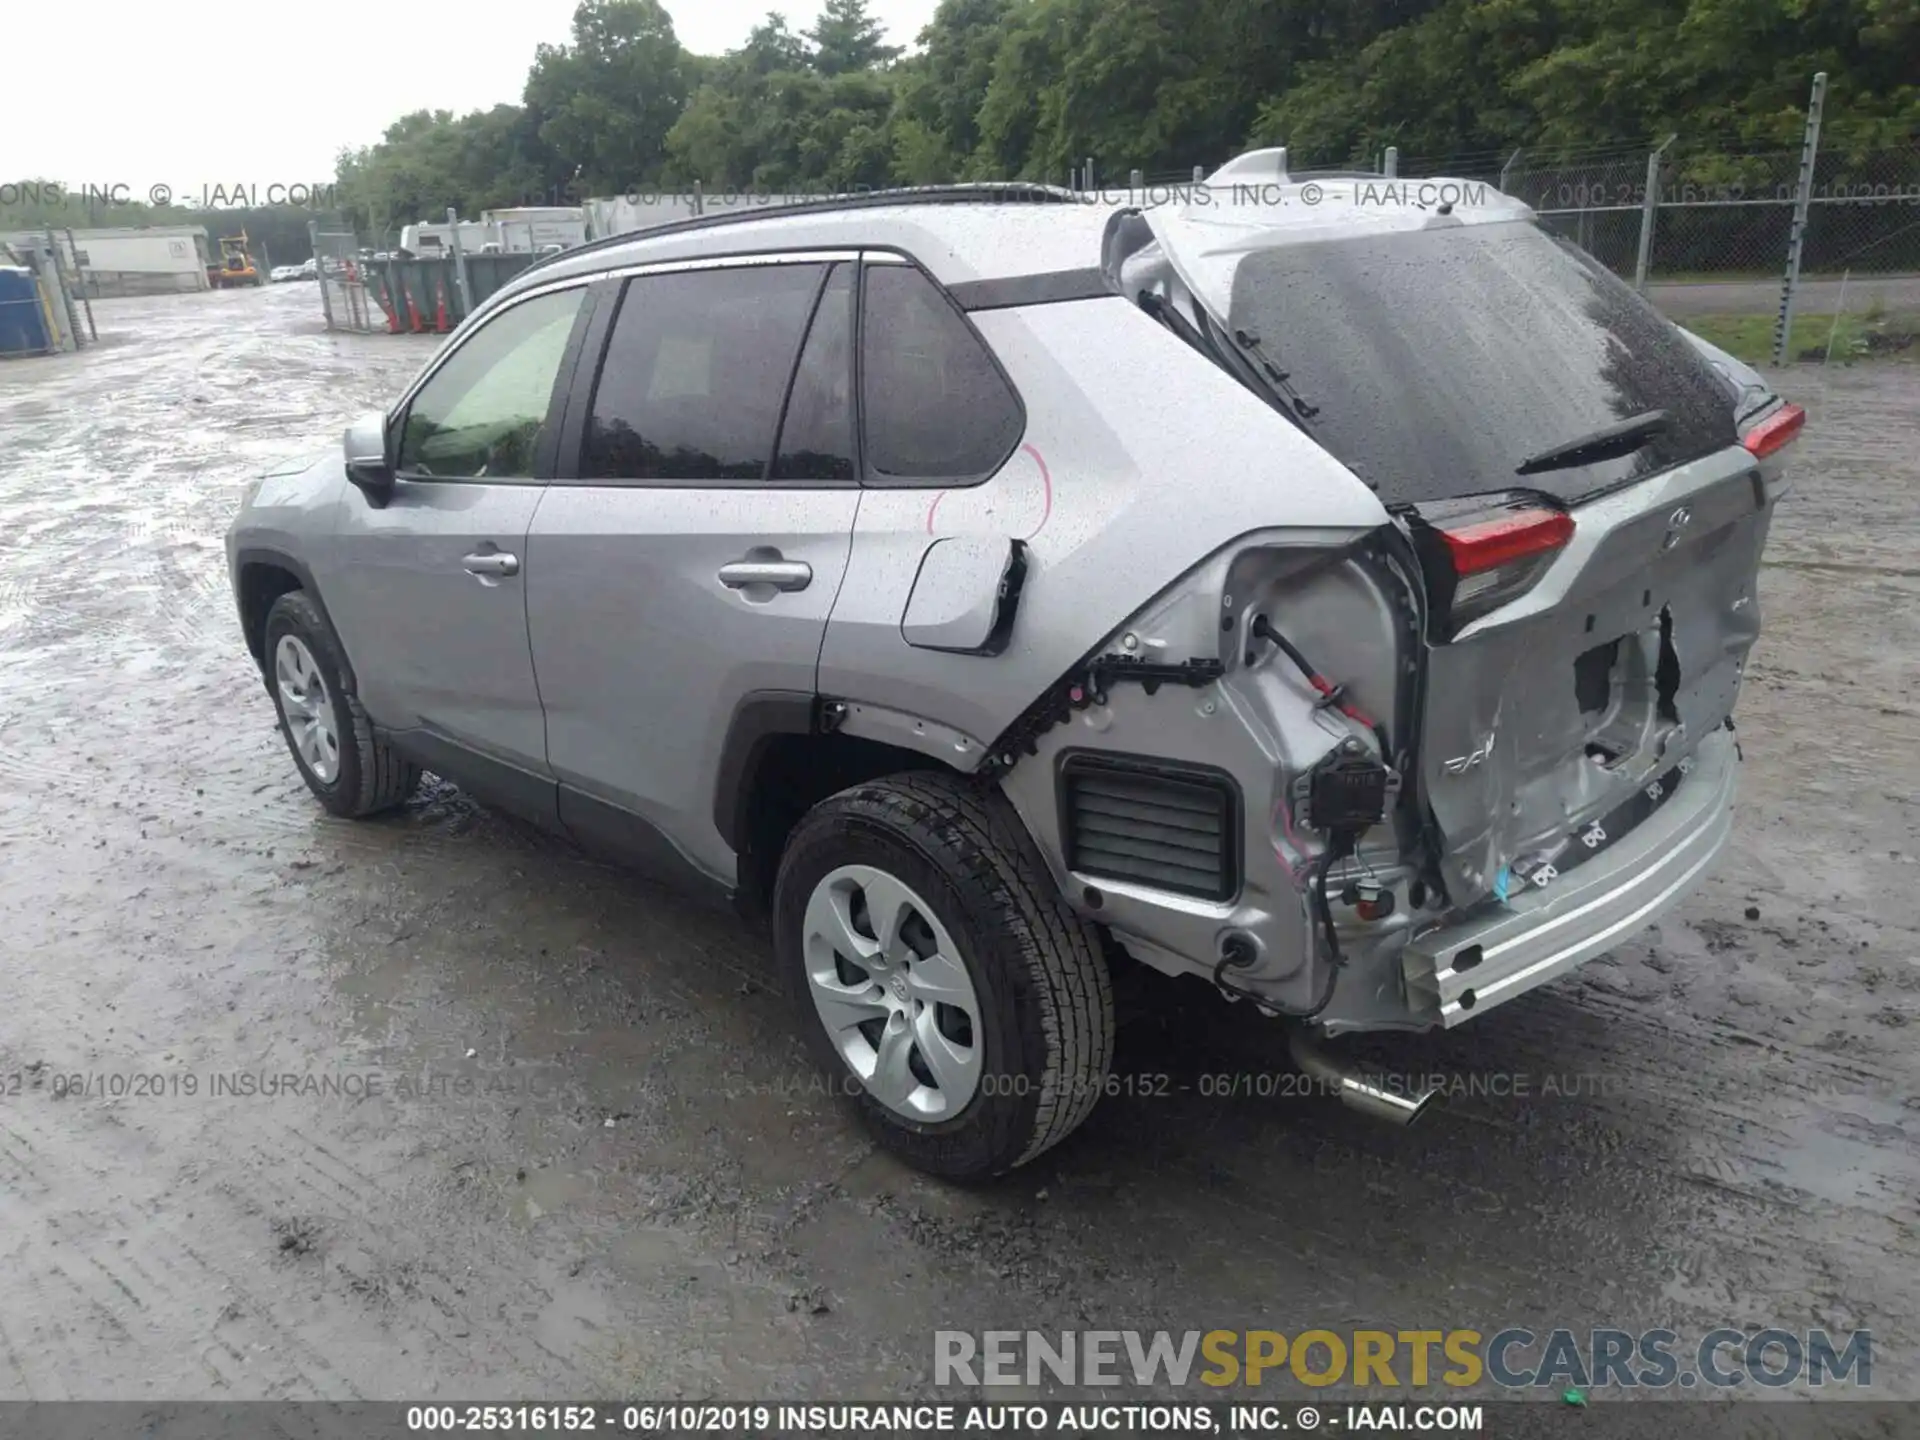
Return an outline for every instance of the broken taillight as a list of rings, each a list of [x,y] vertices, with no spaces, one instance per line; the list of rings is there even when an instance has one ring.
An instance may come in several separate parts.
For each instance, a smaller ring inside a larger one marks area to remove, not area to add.
[[[1777,452],[1797,437],[1805,426],[1806,414],[1802,406],[1787,403],[1746,430],[1741,437],[1741,444],[1756,458],[1765,458]]]
[[[1576,532],[1572,515],[1530,497],[1501,500],[1484,496],[1478,500],[1419,507],[1416,542],[1427,578],[1435,630],[1445,640],[1475,619],[1521,595],[1537,581]]]

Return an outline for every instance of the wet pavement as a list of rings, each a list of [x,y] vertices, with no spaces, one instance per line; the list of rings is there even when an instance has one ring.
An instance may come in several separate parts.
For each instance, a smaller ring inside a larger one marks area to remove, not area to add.
[[[1277,1029],[1189,984],[1156,983],[1118,1048],[1137,1094],[1111,1097],[1070,1141],[1000,1186],[958,1191],[877,1155],[806,1068],[759,936],[435,787],[384,822],[330,821],[301,788],[232,615],[220,539],[244,481],[276,459],[333,445],[347,420],[386,401],[434,341],[325,335],[311,285],[97,304],[102,344],[79,355],[0,365],[0,1397],[882,1397],[929,1386],[935,1328],[1305,1329],[1872,1327],[1876,1394],[1920,1398],[1920,963],[1920,764],[1920,367],[1793,372],[1814,416],[1762,581],[1767,626],[1739,712],[1747,766],[1735,844],[1713,878],[1655,932],[1454,1034],[1364,1047],[1397,1070],[1455,1072],[1463,1090],[1410,1132],[1386,1130],[1291,1090]],[[1223,1073],[1270,1077],[1241,1099],[1206,1094]]]

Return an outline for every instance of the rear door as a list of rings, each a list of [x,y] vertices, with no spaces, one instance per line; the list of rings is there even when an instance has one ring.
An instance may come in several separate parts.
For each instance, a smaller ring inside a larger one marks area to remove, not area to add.
[[[1773,497],[1752,456],[1738,445],[1736,387],[1710,367],[1681,332],[1590,258],[1519,218],[1412,217],[1327,238],[1284,241],[1250,250],[1209,286],[1233,333],[1278,375],[1283,401],[1305,431],[1372,487],[1417,538],[1432,604],[1418,779],[1440,833],[1444,874],[1456,903],[1554,878],[1553,860],[1605,840],[1594,824],[1665,780],[1728,717],[1759,618],[1754,586]]]
[[[576,387],[560,469],[529,535],[529,621],[547,728],[547,748],[568,825],[670,865],[675,856],[722,883],[733,880],[734,856],[713,822],[715,774],[730,719],[741,699],[754,692],[814,693],[822,636],[845,569],[859,497],[851,399],[855,254],[815,254],[657,268],[617,282],[588,353],[602,357],[591,383]]]

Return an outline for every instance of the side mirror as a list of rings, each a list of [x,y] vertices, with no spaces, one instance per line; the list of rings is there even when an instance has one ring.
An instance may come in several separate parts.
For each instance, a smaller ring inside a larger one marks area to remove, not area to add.
[[[395,483],[394,469],[387,455],[386,420],[384,414],[376,413],[361,418],[346,430],[343,445],[347,479],[361,491],[375,508],[383,508],[391,499]]]

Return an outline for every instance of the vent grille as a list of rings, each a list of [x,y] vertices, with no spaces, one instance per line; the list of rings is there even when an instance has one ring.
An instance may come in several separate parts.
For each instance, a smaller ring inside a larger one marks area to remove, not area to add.
[[[1206,899],[1229,899],[1238,888],[1235,789],[1223,773],[1150,761],[1128,761],[1082,755],[1068,757],[1062,768],[1062,815],[1069,868],[1081,874],[1124,880]]]

